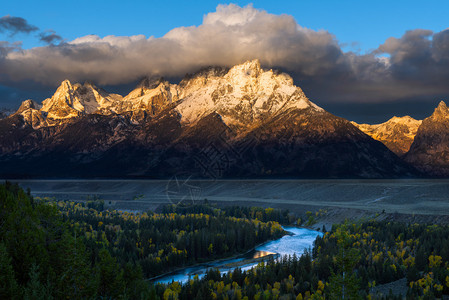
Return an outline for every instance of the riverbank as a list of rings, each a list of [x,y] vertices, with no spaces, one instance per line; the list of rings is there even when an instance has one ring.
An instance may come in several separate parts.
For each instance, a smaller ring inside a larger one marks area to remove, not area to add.
[[[223,263],[227,261],[236,260],[245,256],[254,251],[259,247],[265,244],[269,243],[278,239],[277,239],[270,239],[266,241],[258,244],[254,247],[243,253],[237,253],[231,256],[217,259],[214,259],[202,262],[199,262],[191,265],[185,266],[180,267],[157,276],[150,278],[147,279],[147,281],[156,281],[160,278],[167,276],[171,274],[175,274],[180,271],[183,270],[190,268],[192,269],[210,266],[212,263],[217,264]],[[279,239],[284,236],[289,234],[288,232],[284,230],[285,234],[279,238]],[[270,255],[272,254],[267,254]]]
[[[314,216],[314,220],[313,224],[305,225],[302,227],[323,232],[323,228],[327,231],[331,231],[333,224],[340,224],[347,220],[355,222],[370,220],[393,222],[397,222],[409,224],[424,224],[445,225],[449,225],[449,215],[417,214],[400,213],[398,212],[388,213],[384,211],[377,212],[373,212],[365,210],[346,208],[326,207],[316,211],[311,211]],[[311,209],[308,207],[299,212],[300,216],[306,217],[306,209]]]
[[[197,275],[201,278],[205,275],[206,271],[211,268],[217,269],[222,273],[232,272],[236,267],[246,270],[250,269],[259,263],[276,257],[295,254],[298,256],[302,255],[306,249],[310,249],[312,247],[316,237],[322,235],[322,233],[308,229],[293,227],[284,227],[285,230],[291,232],[291,235],[285,235],[279,239],[268,242],[261,245],[246,253],[252,254],[252,257],[236,257],[223,260],[219,260],[211,262],[194,267],[187,267],[178,271],[152,278],[152,281],[164,283],[175,281],[184,282]]]

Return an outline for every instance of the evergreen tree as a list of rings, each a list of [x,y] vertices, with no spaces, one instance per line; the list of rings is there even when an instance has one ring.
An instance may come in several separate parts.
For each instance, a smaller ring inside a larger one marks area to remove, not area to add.
[[[53,299],[49,285],[44,284],[40,281],[40,277],[39,268],[37,265],[33,264],[30,269],[29,276],[30,279],[24,291],[24,299],[29,300],[49,300]]]
[[[9,299],[20,298],[18,294],[19,290],[18,285],[16,281],[14,271],[11,262],[12,261],[3,242],[1,242],[0,245],[0,299]]]
[[[97,265],[97,271],[99,284],[98,291],[99,296],[109,298],[118,298],[118,296],[124,292],[123,274],[119,266],[114,258],[110,254],[106,249],[102,249],[99,253],[99,261]]]
[[[337,239],[338,253],[336,257],[337,273],[333,273],[329,280],[329,292],[328,294],[330,299],[360,299],[359,291],[360,287],[359,288],[360,281],[355,272],[355,267],[360,258],[358,249],[352,247],[352,243],[348,227],[348,222],[343,225],[338,227],[335,233]]]
[[[97,282],[92,274],[94,273],[89,263],[87,253],[84,245],[82,239],[73,236],[67,232],[65,232],[59,244],[59,247],[55,262],[57,268],[61,268],[62,272],[55,280],[58,285],[58,297],[67,297],[73,299],[85,298],[89,296],[95,295],[97,288]]]

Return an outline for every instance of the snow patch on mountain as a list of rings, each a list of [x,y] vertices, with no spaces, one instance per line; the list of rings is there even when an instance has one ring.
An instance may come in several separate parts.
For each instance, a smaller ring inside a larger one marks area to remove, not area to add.
[[[293,85],[292,77],[284,73],[277,73],[272,70],[262,70],[259,60],[253,60],[233,67],[223,76],[198,76],[188,82],[184,83],[186,87],[182,94],[183,98],[176,107],[182,118],[182,124],[193,124],[207,115],[214,112],[220,114],[227,125],[250,126],[267,118],[274,115],[282,110],[293,109],[304,109],[311,108],[317,111],[322,111],[322,109],[309,101],[301,89]]]
[[[88,82],[82,85],[77,83],[73,84],[68,80],[63,81],[52,97],[43,101],[42,106],[36,103],[23,103],[36,111],[26,113],[26,121],[35,126],[50,126],[60,124],[73,118],[91,114],[119,114],[130,113],[133,122],[138,123],[144,118],[155,116],[173,103],[176,112],[180,114],[182,124],[186,125],[193,124],[211,113],[218,113],[227,125],[233,125],[242,128],[250,127],[264,121],[280,112],[295,109],[303,110],[308,109],[315,112],[324,111],[308,99],[300,88],[293,84],[293,79],[287,74],[261,68],[260,62],[256,59],[227,69],[222,67],[209,67],[195,74],[187,76],[180,84],[172,84],[162,78],[152,79],[146,78],[142,80],[138,86],[125,97],[107,92]]]

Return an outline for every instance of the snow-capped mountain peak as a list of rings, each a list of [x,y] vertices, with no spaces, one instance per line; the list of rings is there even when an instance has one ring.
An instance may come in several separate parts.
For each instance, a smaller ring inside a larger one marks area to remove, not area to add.
[[[260,62],[258,59],[254,59],[256,60],[247,61],[244,63],[234,66],[230,69],[228,73],[228,77],[251,77],[255,78],[259,76],[263,71],[261,68]]]
[[[253,176],[324,177],[377,177],[415,174],[413,170],[381,144],[364,134],[346,120],[328,113],[311,102],[299,87],[295,86],[291,77],[286,74],[262,68],[257,59],[230,68],[210,67],[187,77],[178,84],[172,84],[162,79],[145,79],[125,97],[108,93],[89,82],[82,84],[74,84],[67,80],[63,81],[52,97],[44,101],[42,107],[31,101],[25,101],[19,114],[0,121],[0,159],[4,160],[0,174],[15,174],[18,168],[22,174],[37,174],[51,176],[136,176],[169,177],[180,172],[202,177],[215,175],[209,172],[217,170],[221,176],[249,177]],[[398,129],[404,126],[398,120]]]
[[[136,119],[140,119],[146,115],[153,116],[160,112],[170,104],[179,100],[179,93],[178,86],[170,83],[162,78],[154,79],[145,78],[138,86],[120,101],[115,103],[114,112],[118,113],[131,112],[135,120]]]
[[[41,108],[36,104],[30,105],[37,109],[45,120],[42,126],[59,124],[67,120],[91,114],[130,114],[132,118],[138,122],[148,117],[156,115],[172,104],[177,113],[181,114],[181,122],[185,125],[194,124],[204,117],[212,113],[217,113],[227,125],[239,128],[247,128],[264,121],[283,111],[308,109],[312,112],[323,112],[321,108],[309,101],[301,89],[293,84],[293,79],[287,74],[271,70],[264,70],[257,59],[234,66],[229,69],[221,67],[209,67],[185,78],[179,85],[170,83],[162,78],[144,78],[133,91],[124,97],[109,93],[97,87],[91,82],[73,84],[68,80],[64,80],[51,98],[44,100]]]
[[[210,72],[200,76],[195,76],[189,81],[183,83],[182,99],[176,108],[182,117],[182,123],[187,124],[193,124],[207,115],[214,112],[218,113],[226,124],[239,127],[247,127],[267,119],[282,110],[311,108],[316,111],[322,111],[322,109],[310,102],[301,89],[293,85],[293,79],[287,74],[262,69],[258,60],[254,60],[232,67],[224,76],[215,76],[218,72]]]
[[[120,95],[110,94],[102,90],[91,83],[87,81],[84,85],[78,84],[73,84],[68,80],[64,80],[58,88],[53,96],[43,101],[43,106],[41,110],[45,114],[48,119],[57,120],[61,120],[73,118],[85,114],[91,114],[101,110],[106,114],[105,110],[110,112],[110,109],[122,98]]]
[[[74,97],[74,88],[69,80],[64,80],[57,89],[53,96],[43,101],[43,106],[41,110],[45,113],[48,118],[56,120],[69,118],[73,117],[77,117],[81,111],[83,111],[81,103]]]
[[[41,105],[34,101],[30,99],[23,101],[20,107],[19,108],[12,116],[21,116],[25,122],[25,123],[30,125],[35,129],[41,127],[44,121],[44,117],[43,117],[41,112],[40,109],[42,109],[42,105]]]
[[[23,101],[21,105],[16,113],[21,113],[29,109],[40,110],[42,107],[42,105],[38,104],[38,103],[31,99],[30,99]]]

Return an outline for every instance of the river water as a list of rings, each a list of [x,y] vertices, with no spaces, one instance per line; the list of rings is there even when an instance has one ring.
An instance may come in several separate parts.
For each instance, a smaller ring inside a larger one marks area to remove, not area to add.
[[[283,227],[287,231],[291,234],[283,237],[277,240],[266,243],[245,254],[235,258],[213,262],[183,269],[156,279],[155,282],[164,283],[170,283],[173,281],[178,281],[182,283],[186,282],[197,274],[199,278],[204,277],[207,269],[216,268],[222,273],[232,272],[236,267],[237,263],[242,270],[248,270],[257,265],[260,261],[256,262],[252,261],[246,264],[245,261],[255,258],[265,258],[296,254],[298,256],[303,254],[307,249],[312,248],[315,240],[318,236],[323,236],[320,232],[303,228],[291,227]]]

